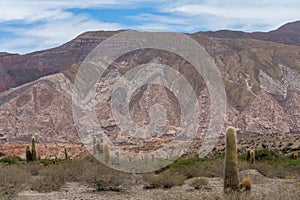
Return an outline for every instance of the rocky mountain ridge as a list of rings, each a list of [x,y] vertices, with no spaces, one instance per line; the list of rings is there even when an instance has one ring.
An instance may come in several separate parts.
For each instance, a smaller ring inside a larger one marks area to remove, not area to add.
[[[239,31],[223,30],[212,32],[199,32],[199,33],[209,37],[221,38],[242,39],[256,39],[258,40],[274,42],[288,45],[292,45],[299,46],[300,44],[299,31],[300,33],[300,21],[295,21],[297,22],[291,22],[283,25],[276,30],[271,31],[267,32],[254,32],[250,33]]]

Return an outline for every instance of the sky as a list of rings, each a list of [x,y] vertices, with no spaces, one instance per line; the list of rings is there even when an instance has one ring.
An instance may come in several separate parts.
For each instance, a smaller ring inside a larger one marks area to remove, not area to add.
[[[18,53],[23,54],[39,50],[55,47],[67,42],[85,31],[130,29],[142,31],[161,32],[163,31],[191,33],[201,31],[212,31],[224,29],[237,30],[249,32],[274,30],[285,23],[300,20],[300,0],[255,0],[251,1],[233,0],[88,0],[0,0],[0,52]]]

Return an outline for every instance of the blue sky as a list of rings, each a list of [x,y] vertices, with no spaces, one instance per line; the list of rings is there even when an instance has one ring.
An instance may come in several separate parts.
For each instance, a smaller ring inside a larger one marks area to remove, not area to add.
[[[293,21],[300,20],[300,1],[296,0],[257,0],[247,2],[239,0],[130,0],[30,0],[0,0],[0,52],[22,53],[26,53],[58,46],[72,39],[81,33],[93,30],[108,30],[131,29],[143,31],[165,31],[184,32],[191,33],[199,31],[227,29],[251,32],[256,31],[267,31],[275,29],[281,25]]]

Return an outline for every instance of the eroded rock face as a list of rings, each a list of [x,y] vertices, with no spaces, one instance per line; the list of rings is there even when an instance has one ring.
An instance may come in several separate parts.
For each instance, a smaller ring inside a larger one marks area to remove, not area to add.
[[[287,99],[284,103],[284,108],[285,112],[288,116],[288,122],[290,129],[291,132],[299,132],[300,128],[300,96],[299,92],[293,91],[288,94]]]
[[[1,143],[28,142],[33,134],[40,142],[53,142],[57,141],[66,142],[66,141],[78,143],[81,141],[77,134],[73,118],[73,114],[71,96],[74,91],[73,84],[62,74],[56,74],[38,80],[34,82],[17,88],[4,93],[0,96],[1,103],[0,108],[0,122],[1,120],[0,135]],[[295,90],[288,91],[286,98],[273,97],[271,93],[262,89],[249,104],[241,111],[237,110],[232,104],[228,103],[226,125],[233,125],[242,131],[260,133],[265,133],[282,132],[286,133],[293,132],[299,132],[300,94]],[[149,108],[156,104],[160,104],[165,108],[167,120],[165,126],[157,137],[157,139],[171,139],[176,136],[176,132],[180,125],[180,108],[177,100],[170,90],[158,85],[148,85],[134,96],[130,104],[130,110],[131,116],[134,122],[142,126],[150,123],[149,112]],[[104,81],[101,86],[102,90],[95,97],[102,98],[106,103],[100,106],[96,110],[98,122],[111,140],[118,144],[132,145],[141,142],[141,138],[129,135],[121,131],[112,113],[109,98],[111,90],[111,85],[115,81]],[[206,87],[198,95],[200,114],[198,134],[199,138],[204,134],[208,126],[210,119],[210,96]],[[116,82],[119,77],[115,77]]]
[[[45,78],[27,86],[26,85],[20,88],[15,89],[10,95],[14,95],[11,100],[0,105],[0,116],[1,124],[0,131],[1,137],[0,139],[2,143],[26,142],[30,141],[30,138],[33,134],[40,142],[63,141],[70,140],[74,142],[78,142],[72,116],[71,97],[65,92],[58,88],[64,85],[58,81],[62,80],[69,81],[60,74]],[[67,90],[69,88],[63,88],[63,90]]]
[[[251,132],[261,133],[284,132],[290,132],[289,124],[287,119],[287,115],[284,110],[274,98],[269,94],[263,91],[262,90],[249,105],[241,114],[240,118],[244,119],[244,130]]]

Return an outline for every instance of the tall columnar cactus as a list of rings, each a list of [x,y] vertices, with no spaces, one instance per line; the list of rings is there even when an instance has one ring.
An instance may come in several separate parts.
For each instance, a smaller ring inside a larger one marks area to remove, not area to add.
[[[69,158],[66,147],[64,147],[65,160],[69,160]]]
[[[120,156],[119,152],[117,152],[115,153],[117,162],[121,161],[120,160]]]
[[[100,154],[104,153],[103,148],[104,143],[103,145],[103,139],[100,139],[100,142],[98,142],[99,144],[99,148],[98,146],[99,152]]]
[[[252,150],[250,152],[250,161],[252,165],[255,161],[255,152],[256,151]]]
[[[95,136],[93,138],[93,154],[96,155],[97,153],[97,149],[96,148],[97,140]]]
[[[31,153],[32,161],[36,161],[37,159],[36,149],[35,144],[35,139],[36,138],[32,137],[32,142]]]
[[[26,150],[26,160],[27,162],[32,161],[32,158],[30,149],[29,145],[27,145]]]
[[[226,132],[226,143],[225,162],[225,168],[224,187],[224,192],[227,193],[233,191],[237,191],[239,188],[239,182],[237,164],[237,149],[236,138],[236,134],[235,130],[231,127],[229,127]]]
[[[37,160],[41,160],[40,151],[38,150],[37,156]]]
[[[152,154],[152,161],[156,160],[155,159],[155,155]]]
[[[103,143],[103,146],[104,160],[107,165],[110,161],[110,147],[106,142],[104,145]]]
[[[249,161],[250,161],[250,152],[251,150],[250,149],[246,149],[246,160]]]

